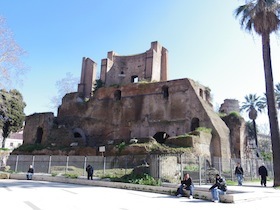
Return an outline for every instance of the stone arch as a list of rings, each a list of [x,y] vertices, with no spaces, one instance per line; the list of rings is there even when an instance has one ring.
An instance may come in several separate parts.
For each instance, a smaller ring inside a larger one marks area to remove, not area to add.
[[[191,131],[197,130],[195,129],[201,126],[199,124],[199,119],[197,118],[193,118],[191,121]]]
[[[41,127],[37,127],[36,136],[36,137],[35,143],[37,144],[41,144],[43,135],[43,128]]]
[[[159,143],[165,143],[165,142],[169,136],[166,132],[158,132],[152,137]]]
[[[83,139],[82,140],[85,145],[86,144],[87,144],[86,136],[83,130],[79,128],[74,128],[72,132],[73,132],[74,139],[75,138]]]

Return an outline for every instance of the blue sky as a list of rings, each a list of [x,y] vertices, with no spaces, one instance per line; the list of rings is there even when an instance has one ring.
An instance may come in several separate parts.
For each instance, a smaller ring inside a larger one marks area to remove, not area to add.
[[[130,55],[144,52],[149,49],[151,42],[157,41],[169,50],[169,79],[190,78],[210,88],[215,106],[220,105],[226,98],[244,101],[244,96],[251,93],[262,95],[265,91],[263,66],[260,37],[256,35],[253,36],[240,29],[239,20],[234,17],[234,10],[245,1],[238,0],[206,0],[202,1],[192,0],[83,0],[76,1],[56,0],[30,0],[26,1],[16,0],[2,0],[1,4],[0,15],[6,18],[7,25],[13,33],[16,41],[29,54],[22,59],[30,68],[23,79],[23,85],[16,87],[22,94],[26,103],[25,114],[29,115],[34,113],[52,111],[49,106],[51,98],[58,93],[55,83],[65,77],[69,71],[74,77],[80,77],[82,57],[89,57],[97,63],[99,71],[101,59],[106,58],[108,51],[114,51],[121,55]],[[280,82],[280,40],[273,34],[271,38],[272,61],[275,84]]]

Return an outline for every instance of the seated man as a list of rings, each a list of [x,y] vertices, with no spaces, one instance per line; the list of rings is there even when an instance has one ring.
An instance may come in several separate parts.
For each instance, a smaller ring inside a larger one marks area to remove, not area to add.
[[[225,179],[218,174],[216,174],[216,180],[215,184],[210,187],[209,190],[211,191],[212,199],[215,203],[218,203],[220,199],[220,197],[218,196],[226,194],[227,188]]]
[[[190,191],[189,196],[190,199],[194,198],[193,197],[194,185],[192,181],[192,179],[188,173],[187,172],[184,176],[183,181],[182,179],[181,184],[177,189],[176,196],[180,195],[186,197],[188,194],[188,190]]]
[[[32,177],[34,173],[34,169],[32,165],[31,164],[28,170],[26,175],[27,179],[28,180],[32,180]]]

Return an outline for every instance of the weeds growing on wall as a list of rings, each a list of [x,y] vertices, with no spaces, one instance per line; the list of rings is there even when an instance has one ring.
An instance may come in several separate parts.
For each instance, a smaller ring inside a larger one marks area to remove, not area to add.
[[[120,182],[129,183],[145,185],[159,186],[161,185],[161,181],[156,179],[149,175],[148,174],[138,175],[132,173],[130,174],[122,176],[124,177],[116,178],[111,178],[111,181]]]

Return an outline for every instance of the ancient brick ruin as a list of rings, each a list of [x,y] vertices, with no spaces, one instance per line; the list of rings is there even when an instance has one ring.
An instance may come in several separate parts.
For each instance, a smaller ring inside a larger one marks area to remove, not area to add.
[[[79,145],[86,145],[97,149],[102,146],[118,144],[123,141],[128,142],[132,139],[137,139],[141,142],[145,142],[149,137],[153,137],[160,143],[164,143],[177,136],[193,131],[200,126],[212,129],[211,135],[199,137],[190,144],[196,150],[198,155],[205,155],[226,158],[243,156],[242,147],[245,138],[240,139],[240,135],[243,131],[239,128],[235,131],[229,128],[213,109],[210,99],[210,89],[188,78],[173,80],[168,80],[168,51],[157,42],[152,42],[150,49],[143,53],[129,56],[121,56],[109,51],[107,58],[102,60],[100,78],[104,86],[94,90],[97,68],[97,64],[89,58],[83,58],[80,84],[77,92],[66,94],[58,111],[57,117],[52,113],[36,113],[26,117],[26,123],[24,131],[24,143],[58,144],[69,145],[74,142]]]

